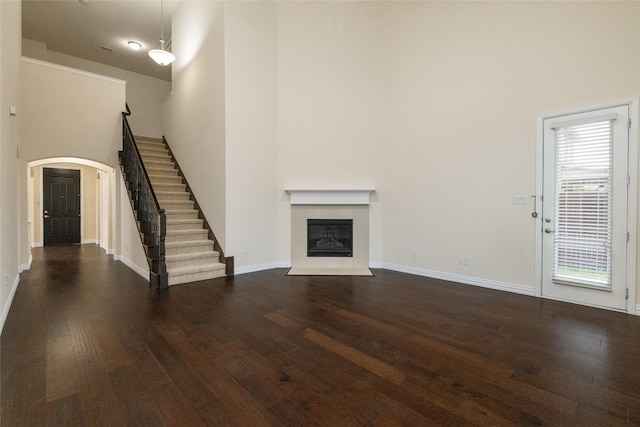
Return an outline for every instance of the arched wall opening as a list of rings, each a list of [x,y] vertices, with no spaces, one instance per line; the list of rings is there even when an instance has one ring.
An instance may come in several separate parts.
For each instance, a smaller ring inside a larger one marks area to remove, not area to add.
[[[99,244],[109,254],[114,254],[115,244],[116,205],[115,196],[115,179],[114,168],[99,162],[86,159],[70,157],[56,157],[32,161],[27,163],[27,198],[28,242],[31,247],[43,246],[44,238],[42,201],[43,177],[42,170],[47,167],[80,170],[81,182],[81,243],[92,243]]]

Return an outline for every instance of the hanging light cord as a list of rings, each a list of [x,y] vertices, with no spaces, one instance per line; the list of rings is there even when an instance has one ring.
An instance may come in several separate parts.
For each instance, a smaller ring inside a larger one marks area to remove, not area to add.
[[[161,0],[161,15],[160,19],[161,23],[161,37],[160,41],[161,43],[161,49],[164,50],[164,43],[163,24],[163,0]]]

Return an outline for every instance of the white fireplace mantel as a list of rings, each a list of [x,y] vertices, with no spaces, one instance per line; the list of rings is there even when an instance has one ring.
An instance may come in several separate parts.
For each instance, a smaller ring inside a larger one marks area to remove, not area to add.
[[[285,190],[290,194],[290,205],[370,205],[370,194],[376,190],[368,189],[308,189],[304,190],[300,189],[289,189]]]

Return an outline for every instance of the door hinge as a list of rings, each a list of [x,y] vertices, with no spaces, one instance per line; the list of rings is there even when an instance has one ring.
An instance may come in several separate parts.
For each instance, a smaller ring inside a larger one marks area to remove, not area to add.
[[[628,118],[628,126],[629,130],[631,128],[631,124],[632,122],[631,118]]]
[[[625,299],[628,299],[629,297],[629,290],[627,287],[626,290]]]
[[[630,233],[628,232],[626,232],[626,242],[629,242],[630,240]]]
[[[630,186],[631,181],[630,174],[627,174],[627,186]]]

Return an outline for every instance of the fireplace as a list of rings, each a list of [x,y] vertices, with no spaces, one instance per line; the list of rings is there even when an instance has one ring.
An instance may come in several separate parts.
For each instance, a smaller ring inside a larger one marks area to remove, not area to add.
[[[370,225],[369,214],[370,194],[373,190],[346,189],[328,190],[287,190],[291,195],[291,268],[286,274],[291,275],[354,275],[371,276],[373,272],[369,270],[370,255],[369,250],[369,237]],[[324,233],[325,240],[321,242]],[[313,229],[319,225],[319,229]]]
[[[307,219],[307,257],[353,257],[353,219]]]

